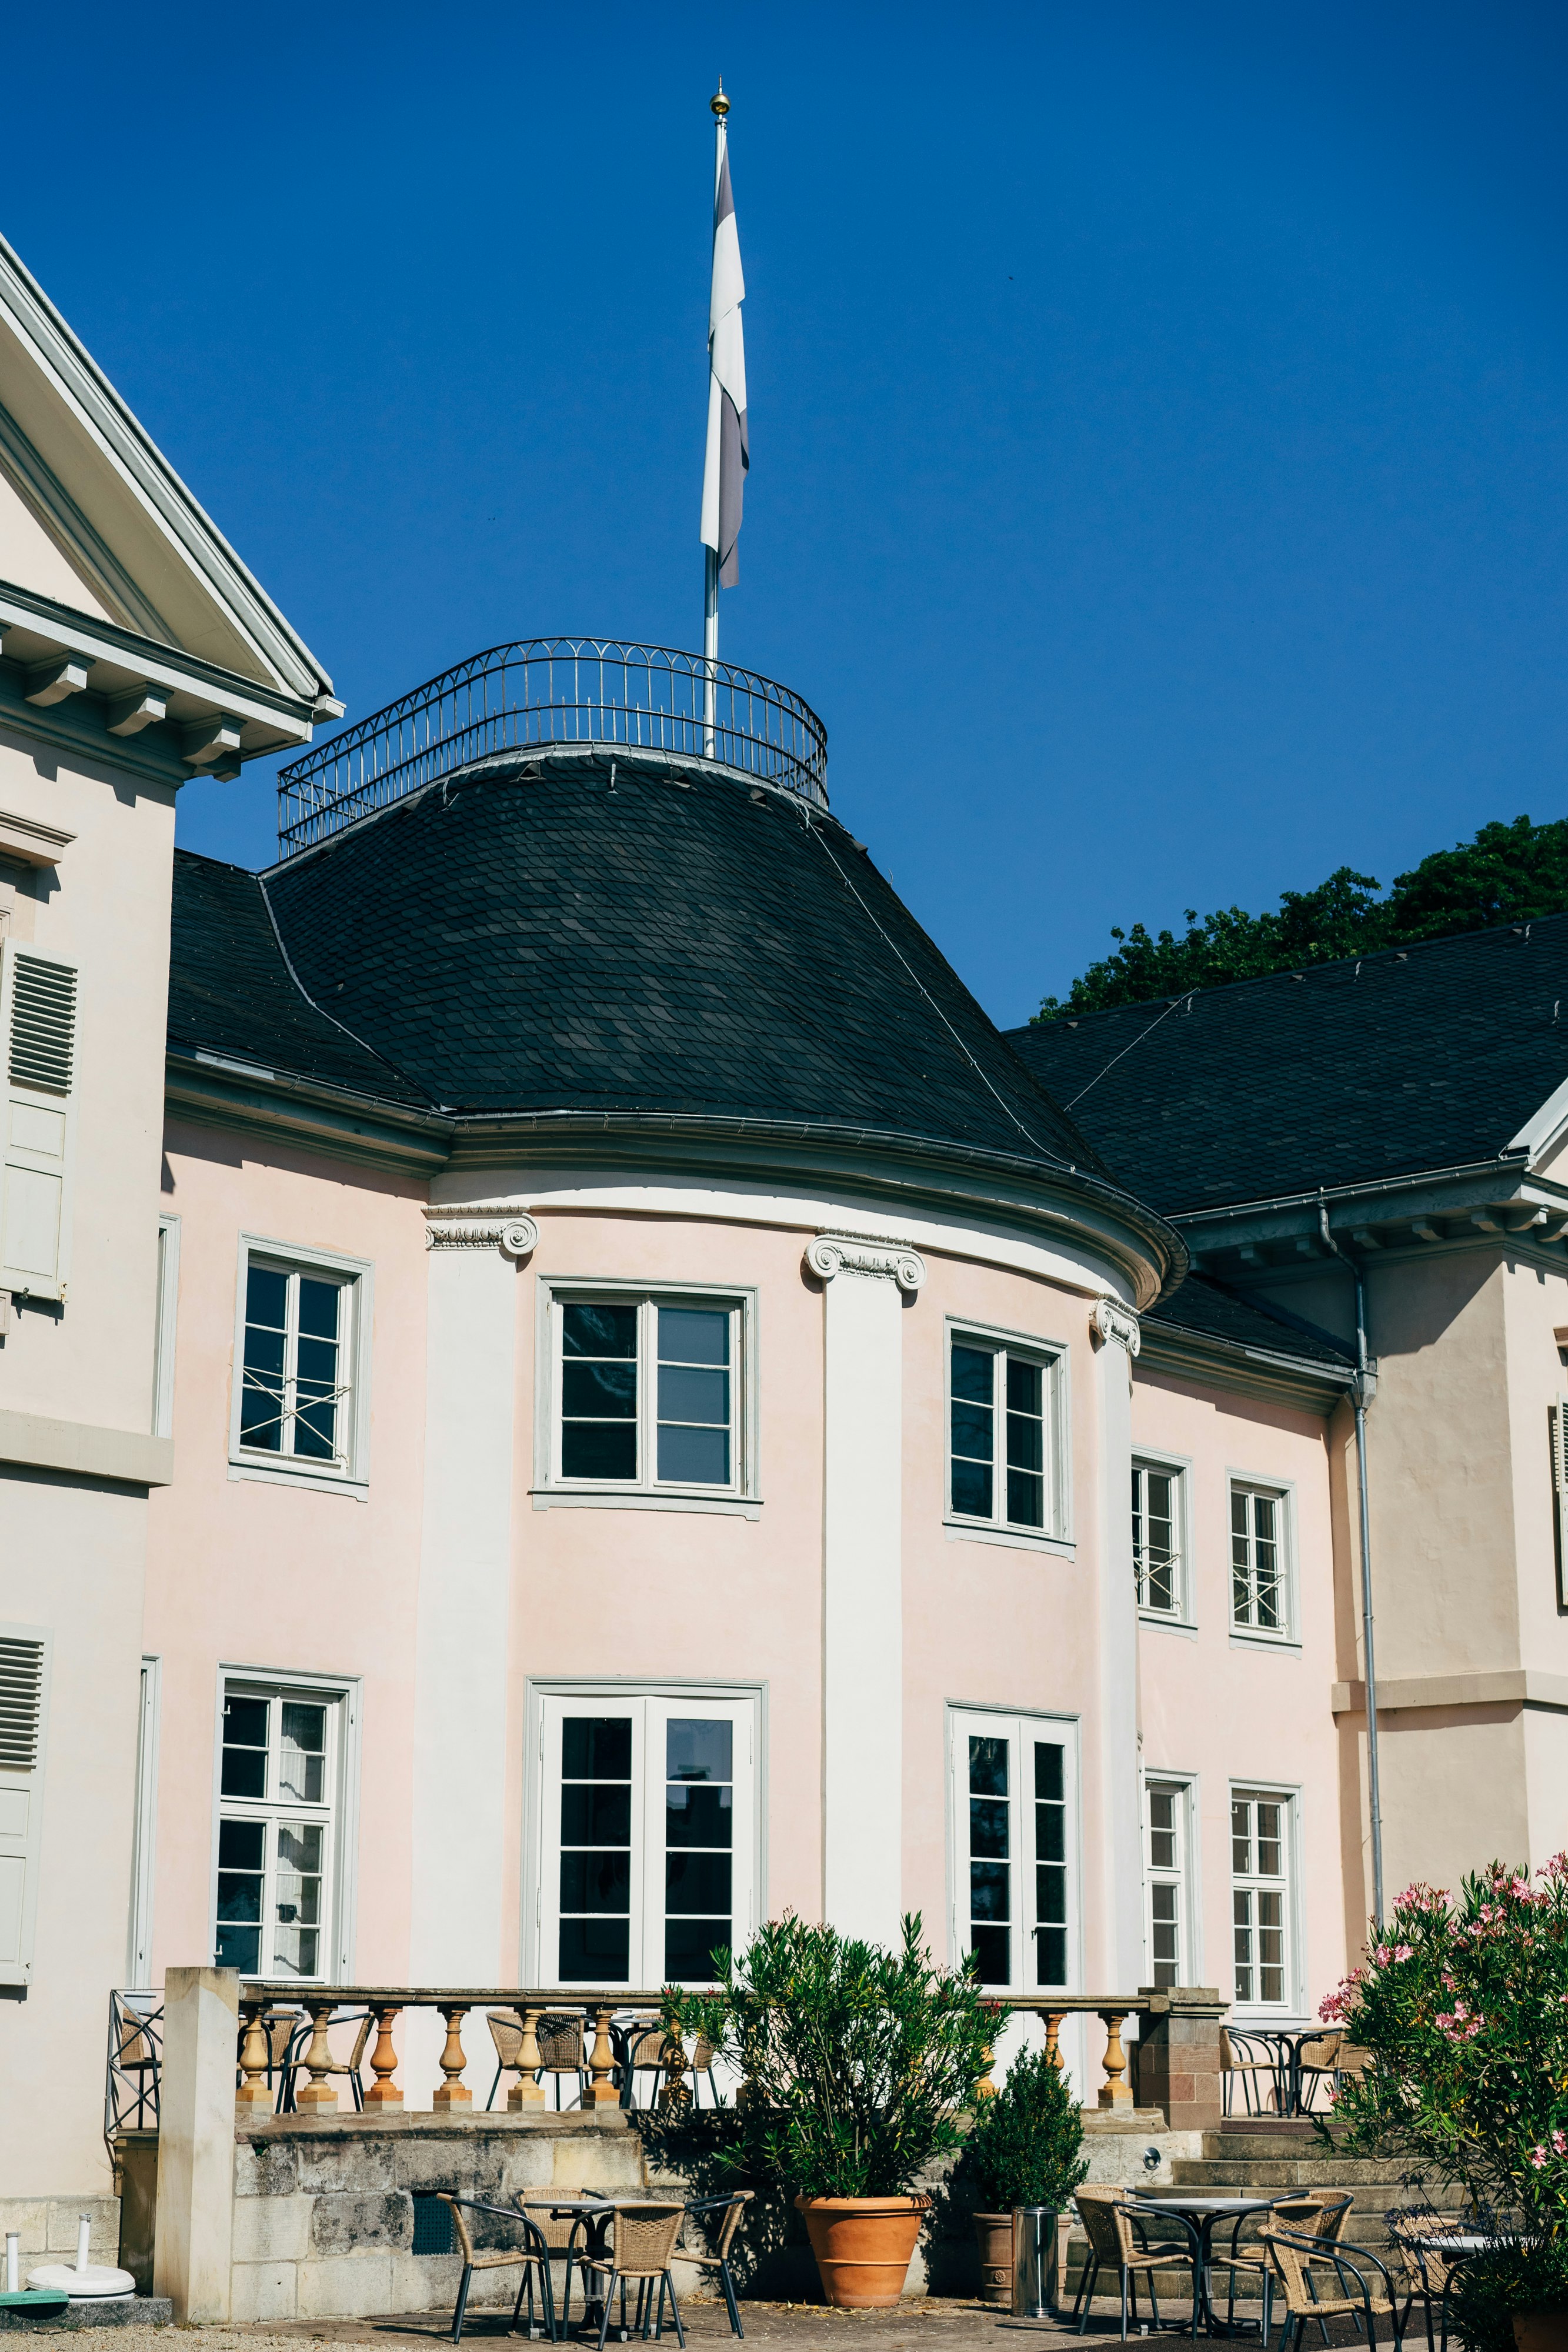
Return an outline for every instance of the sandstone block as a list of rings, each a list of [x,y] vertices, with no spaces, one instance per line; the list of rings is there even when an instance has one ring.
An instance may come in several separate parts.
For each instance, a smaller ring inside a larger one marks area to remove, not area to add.
[[[310,2249],[315,2255],[362,2255],[368,2250],[405,2251],[412,2245],[413,2203],[405,2191],[392,2189],[367,2193],[322,2194],[313,2200],[310,2221]]]
[[[315,2200],[305,2194],[284,2197],[252,2197],[236,2204],[233,2245],[236,2263],[291,2263],[304,2258],[310,2252],[310,2221]]]
[[[254,2263],[237,2262],[232,2275],[232,2320],[237,2324],[272,2320],[292,2319],[296,2315],[296,2265],[289,2262]]]
[[[392,2311],[393,2257],[384,2252],[308,2261],[298,2265],[296,2286],[296,2315],[302,2318],[357,2317],[382,2315]]]

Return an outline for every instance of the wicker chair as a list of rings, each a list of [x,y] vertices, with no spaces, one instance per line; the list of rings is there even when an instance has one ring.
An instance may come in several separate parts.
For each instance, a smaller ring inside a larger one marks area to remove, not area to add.
[[[521,2266],[522,2273],[510,2326],[515,2333],[526,2293],[528,2300],[527,2332],[531,2337],[536,2333],[534,2315],[534,2278],[539,2278],[545,2334],[552,2343],[560,2340],[556,2327],[549,2256],[540,2231],[530,2218],[515,2209],[437,2191],[450,2209],[464,2263],[452,2322],[452,2342],[460,2343],[472,2274],[477,2271]],[[467,2216],[477,2213],[499,2218],[523,2232],[522,2245],[479,2252]]]
[[[562,2084],[563,2076],[575,2076],[577,2084],[576,2104],[581,2106],[586,2095],[588,2081],[583,2018],[577,2013],[552,2013],[540,2017],[536,2025],[536,2036],[541,2060],[540,2074],[554,2079],[558,2111],[564,2105]]]
[[[331,2027],[357,2023],[358,2031],[349,2060],[330,2059],[323,2071],[327,2076],[347,2077],[356,2111],[363,2111],[364,2102],[361,2069],[374,2021],[373,2012],[345,2012],[330,2020]],[[313,2023],[308,2019],[289,2035],[279,2064],[277,2114],[296,2111],[298,2074],[302,2071],[310,2073],[304,2059],[313,2035]]]
[[[514,2071],[520,2077],[527,2071],[519,2063],[523,2037],[521,2020],[510,2011],[488,2011],[487,2021],[498,2059],[497,2070],[487,2102],[486,2112],[491,2112],[504,2074]]]
[[[1310,2112],[1314,2094],[1320,2082],[1328,2079],[1332,2083],[1338,2081],[1341,2054],[1347,2040],[1342,2032],[1334,2031],[1300,2042],[1297,2053],[1298,2102],[1300,2113]]]
[[[1423,2304],[1428,2352],[1447,2352],[1449,2295],[1453,2281],[1467,2258],[1461,2252],[1447,2252],[1391,2217],[1390,2236],[1405,2274],[1405,2298],[1401,2330],[1407,2328],[1412,2307],[1417,2299]],[[1434,2300],[1437,2303],[1440,2335],[1435,2336],[1433,2309]],[[1416,2216],[1430,2225],[1436,2216]]]
[[[1234,2113],[1234,2086],[1238,2081],[1242,2086],[1245,2112],[1248,2115],[1268,2113],[1268,2097],[1279,2098],[1279,2060],[1269,2044],[1227,2028],[1221,2028],[1222,2096],[1223,2111],[1227,2116]]]
[[[742,2338],[743,2335],[734,2284],[729,2264],[730,2249],[747,2205],[753,2200],[755,2191],[742,2189],[727,2196],[689,2202],[685,2210],[688,2219],[701,2218],[709,2235],[710,2252],[692,2252],[683,2242],[679,2249],[679,2258],[699,2269],[717,2272],[734,2337]]]
[[[1351,2196],[1336,2197],[1330,2191],[1300,2191],[1275,2200],[1265,2213],[1239,2214],[1231,2230],[1228,2252],[1210,2254],[1210,2270],[1226,2269],[1230,2274],[1226,2318],[1227,2326],[1233,2324],[1237,2274],[1251,2275],[1259,2281],[1262,2299],[1261,2343],[1267,2347],[1271,2321],[1271,2302],[1275,2272],[1260,2235],[1253,2233],[1282,2225],[1302,2236],[1336,2242],[1353,2200]]]
[[[1162,2326],[1154,2282],[1156,2272],[1188,2264],[1193,2281],[1191,2333],[1195,2341],[1198,2322],[1200,2242],[1194,2226],[1175,2211],[1156,2215],[1128,2201],[1126,2191],[1115,2187],[1086,2186],[1078,2190],[1075,2201],[1089,2241],[1089,2254],[1073,2308],[1080,2336],[1086,2331],[1100,2269],[1115,2269],[1119,2274],[1121,2304],[1121,2340],[1127,2340],[1130,2292],[1133,2319],[1137,2318],[1136,2279],[1145,2275],[1155,2327]],[[1155,2245],[1149,2242],[1146,2222],[1154,2217],[1184,2233],[1184,2239]]]
[[[626,2331],[626,2284],[634,2282],[637,2287],[636,2320],[646,2342],[654,2311],[653,2284],[658,2282],[656,2334],[662,2335],[665,2297],[668,2294],[678,2341],[684,2352],[685,2340],[670,2267],[687,2210],[683,2204],[648,2201],[616,2203],[614,2209],[614,2243],[606,2261],[578,2257],[585,2285],[593,2278],[604,2296],[598,2347],[603,2352],[616,2287],[620,2286],[620,2329]]]
[[[573,2203],[590,2192],[561,2189],[552,2194],[519,2191],[512,2200],[517,2210],[524,2215],[537,2233],[548,2260],[560,2260],[565,2267],[559,2311],[563,2335],[569,2327],[572,2275],[585,2233],[585,2224],[580,2216],[556,2210],[557,2207]]]
[[[1364,2320],[1368,2350],[1377,2344],[1375,2319],[1387,2318],[1394,2345],[1401,2343],[1404,2325],[1391,2275],[1376,2256],[1359,2244],[1352,2254],[1341,2244],[1283,2231],[1266,2231],[1262,2239],[1285,2294],[1287,2314],[1277,2352],[1286,2352],[1293,2333],[1300,2352],[1309,2321],[1316,2322],[1326,2336],[1326,2321],[1335,2317],[1352,2319],[1359,2331]]]
[[[634,2019],[623,2026],[612,2026],[621,2081],[622,2106],[654,2108],[667,2068],[668,2038],[661,2025]],[[652,2086],[646,2100],[638,2097],[638,2076],[652,2074]]]

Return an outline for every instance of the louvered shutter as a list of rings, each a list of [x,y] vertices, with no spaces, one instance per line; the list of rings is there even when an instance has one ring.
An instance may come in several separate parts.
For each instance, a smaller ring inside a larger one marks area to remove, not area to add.
[[[1568,1508],[1568,1395],[1559,1394],[1553,1414],[1552,1450],[1554,1486],[1561,1502]]]
[[[0,1040],[5,1051],[5,1121],[0,1181],[0,1288],[53,1298],[64,1297],[68,1274],[76,1091],[78,970],[72,962],[8,941],[0,968]]]
[[[42,1633],[0,1633],[0,1984],[26,1984],[31,1977],[41,1827],[47,1658],[47,1639]]]

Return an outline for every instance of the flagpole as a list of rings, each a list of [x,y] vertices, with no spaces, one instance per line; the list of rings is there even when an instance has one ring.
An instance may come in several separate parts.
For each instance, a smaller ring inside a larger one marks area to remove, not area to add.
[[[717,549],[704,548],[704,755],[714,757],[716,745],[717,667],[719,635],[720,557]],[[725,122],[731,101],[723,95],[721,79],[719,89],[710,104],[715,121],[714,191],[717,199],[725,134]]]

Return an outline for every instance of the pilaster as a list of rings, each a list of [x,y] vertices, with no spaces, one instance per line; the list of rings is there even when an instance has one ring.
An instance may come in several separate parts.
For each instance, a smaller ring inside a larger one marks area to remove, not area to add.
[[[1135,1986],[1143,1973],[1143,1882],[1139,1746],[1137,1614],[1131,1521],[1131,1366],[1142,1341],[1137,1316],[1118,1302],[1101,1297],[1095,1305],[1092,1322],[1100,1388],[1101,1557],[1100,1587],[1102,1866],[1104,1871],[1107,1974],[1119,1989]]]

